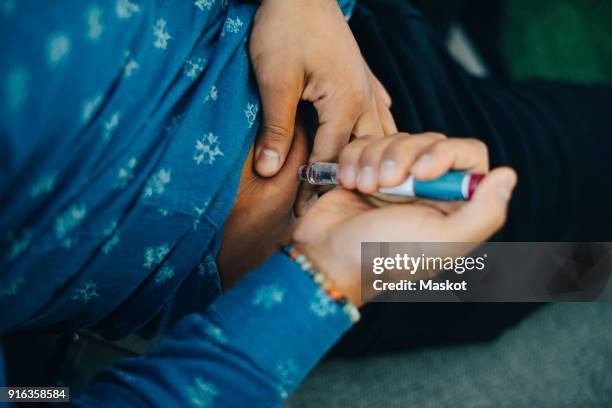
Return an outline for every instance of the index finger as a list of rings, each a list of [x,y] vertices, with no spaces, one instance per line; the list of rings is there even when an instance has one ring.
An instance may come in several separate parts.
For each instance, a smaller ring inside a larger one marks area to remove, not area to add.
[[[327,116],[330,116],[328,112],[317,112],[319,117],[320,124],[315,134],[313,148],[309,162],[321,161],[326,162],[335,162],[338,158],[340,152],[345,145],[349,142],[355,122],[357,118],[350,109],[341,109],[335,111],[334,115],[328,119]]]

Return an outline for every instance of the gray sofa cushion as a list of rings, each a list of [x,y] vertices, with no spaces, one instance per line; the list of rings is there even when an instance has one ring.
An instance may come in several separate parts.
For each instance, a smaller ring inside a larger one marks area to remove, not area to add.
[[[433,407],[612,407],[612,303],[550,304],[535,312],[492,342],[430,349],[409,350],[405,352],[354,359],[325,361],[318,366],[287,404],[288,408],[315,407]]]

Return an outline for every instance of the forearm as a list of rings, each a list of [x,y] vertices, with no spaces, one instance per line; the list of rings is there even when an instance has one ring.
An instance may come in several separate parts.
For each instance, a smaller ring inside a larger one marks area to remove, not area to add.
[[[134,405],[185,406],[191,403],[202,404],[207,401],[221,401],[223,406],[252,407],[280,406],[284,398],[290,394],[323,355],[350,326],[350,319],[335,303],[320,297],[319,287],[298,266],[283,255],[277,254],[213,303],[204,315],[191,315],[182,320],[167,338],[153,351],[143,358],[123,360],[96,378],[85,395],[79,399],[81,404],[94,406],[114,404],[118,401],[129,401]]]

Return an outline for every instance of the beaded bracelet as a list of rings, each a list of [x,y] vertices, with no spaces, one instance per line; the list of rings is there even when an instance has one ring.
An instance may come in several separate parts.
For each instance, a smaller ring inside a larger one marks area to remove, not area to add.
[[[355,324],[360,318],[360,314],[358,308],[352,303],[348,299],[342,292],[331,284],[323,273],[317,270],[304,254],[299,253],[292,245],[286,244],[282,246],[282,252],[299,265],[301,269],[309,275],[326,293],[333,301],[337,303],[348,316],[351,321]]]

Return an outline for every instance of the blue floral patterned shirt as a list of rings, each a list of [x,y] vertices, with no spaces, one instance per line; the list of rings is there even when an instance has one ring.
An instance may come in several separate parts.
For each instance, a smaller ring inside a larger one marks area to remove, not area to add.
[[[233,204],[243,163],[258,129],[260,103],[247,52],[248,35],[257,3],[237,0],[99,0],[75,1],[0,0],[0,271],[0,334],[22,329],[47,328],[65,331],[88,327],[110,338],[120,338],[154,322],[160,332],[178,321],[170,335],[148,356],[121,362],[97,378],[80,402],[93,405],[268,406],[278,406],[350,323],[346,316],[298,267],[281,255],[276,255],[224,295],[214,260],[220,245],[221,228]],[[350,12],[352,1],[339,1],[345,12]]]

